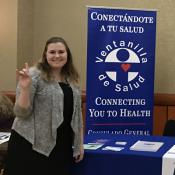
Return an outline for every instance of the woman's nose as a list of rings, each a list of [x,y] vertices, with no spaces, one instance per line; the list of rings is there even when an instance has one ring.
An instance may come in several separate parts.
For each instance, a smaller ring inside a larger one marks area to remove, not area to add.
[[[60,54],[56,52],[56,57],[59,57]]]

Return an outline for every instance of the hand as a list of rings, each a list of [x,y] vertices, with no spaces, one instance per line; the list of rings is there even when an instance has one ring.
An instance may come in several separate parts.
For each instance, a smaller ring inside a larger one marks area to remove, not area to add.
[[[18,71],[20,70],[16,70],[16,73],[17,79],[19,83],[20,88],[24,90],[29,89],[31,84],[31,78],[29,74],[29,68],[28,63],[25,63],[25,66],[22,70]]]
[[[83,158],[84,156],[84,149],[83,145],[81,145],[80,152],[80,154],[74,157],[76,163],[80,162]]]

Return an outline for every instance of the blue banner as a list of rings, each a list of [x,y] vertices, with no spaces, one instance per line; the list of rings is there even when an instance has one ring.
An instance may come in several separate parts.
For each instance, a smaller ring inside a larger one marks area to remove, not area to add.
[[[87,97],[86,122],[86,134],[97,133],[108,133],[134,135],[151,135],[153,128],[153,108],[154,86],[155,53],[156,29],[156,11],[150,10],[121,9],[92,7],[88,7],[88,32],[87,55],[87,84],[86,93]]]

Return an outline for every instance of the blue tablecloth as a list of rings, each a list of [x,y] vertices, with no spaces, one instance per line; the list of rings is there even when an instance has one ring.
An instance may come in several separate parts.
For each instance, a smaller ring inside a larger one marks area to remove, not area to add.
[[[88,143],[95,142],[100,139],[102,140],[106,140],[105,144],[100,148],[96,150],[85,150],[85,155],[83,161],[75,165],[73,171],[73,175],[130,175],[161,175],[162,167],[162,157],[168,149],[169,150],[175,143],[175,138],[169,137],[147,136],[116,135],[102,134],[94,134],[85,136],[85,140],[84,143]],[[156,152],[137,151],[133,151],[129,149],[137,140],[161,142],[164,142],[163,146]],[[118,141],[128,142],[124,147],[124,149],[118,152],[106,150],[101,150],[107,146],[118,146],[114,143]]]

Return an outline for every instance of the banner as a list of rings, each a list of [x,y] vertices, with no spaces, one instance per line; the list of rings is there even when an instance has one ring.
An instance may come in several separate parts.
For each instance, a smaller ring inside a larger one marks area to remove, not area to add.
[[[86,134],[97,133],[110,133],[117,134],[140,135],[152,135],[153,119],[153,108],[154,86],[155,49],[156,29],[156,11],[150,10],[121,9],[94,7],[88,7],[88,16],[87,61],[87,83],[86,94],[87,98],[86,121]]]

